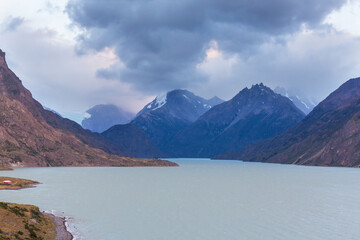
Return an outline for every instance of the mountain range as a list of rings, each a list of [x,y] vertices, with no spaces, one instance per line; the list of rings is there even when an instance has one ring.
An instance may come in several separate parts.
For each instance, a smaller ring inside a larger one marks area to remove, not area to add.
[[[224,101],[218,98],[204,99],[186,90],[178,89],[157,97],[140,111],[130,123],[111,125],[122,121],[126,122],[130,120],[120,119],[119,110],[107,105],[96,106],[89,110],[89,122],[98,126],[102,124],[100,120],[105,116],[110,116],[108,122],[103,125],[103,130],[98,128],[99,133],[84,129],[78,124],[65,118],[53,111],[49,111],[33,98],[30,92],[24,88],[19,78],[9,69],[5,60],[5,53],[0,50],[0,166],[175,166],[176,164],[166,161],[148,158],[165,157],[211,157],[219,159],[237,159],[249,161],[308,165],[360,167],[360,78],[352,79],[345,83],[312,110],[307,116],[297,107],[297,102],[287,93],[279,94],[262,84],[257,84],[242,90],[230,100]],[[309,107],[303,99],[297,99]]]
[[[213,107],[192,124],[178,133],[169,143],[168,147],[170,156],[181,157],[212,157],[219,154],[240,149],[246,146],[267,138],[272,137],[281,132],[294,125],[303,119],[304,115],[289,99],[273,92],[271,89],[261,84],[256,84],[249,89],[245,88],[230,100]]]
[[[106,147],[111,148],[109,152],[118,154],[117,149],[130,150],[129,156],[142,157],[211,157],[231,151],[237,151],[246,146],[276,135],[294,125],[304,118],[305,114],[297,108],[290,99],[275,93],[269,88],[260,83],[250,88],[246,88],[239,92],[235,97],[228,101],[224,101],[216,97],[206,100],[186,90],[174,90],[157,97],[145,106],[128,125],[117,125],[100,134],[110,143]],[[132,139],[131,143],[123,140],[125,135]]]
[[[360,167],[360,78],[355,78],[348,81],[341,86],[318,105],[314,109],[311,113],[298,124],[281,134],[277,136],[246,148],[242,151],[229,153],[215,157],[221,159],[239,159],[247,161],[293,164],[323,166],[335,166]]]
[[[106,149],[108,144],[104,141],[104,137],[99,134],[94,134],[89,131],[83,129],[77,123],[44,109],[42,105],[34,99],[29,91],[25,89],[20,80],[8,67],[5,58],[5,53],[0,50],[0,166],[14,166],[18,167],[23,166],[173,166],[177,164],[166,161],[151,159],[138,159],[109,154],[98,148]]]

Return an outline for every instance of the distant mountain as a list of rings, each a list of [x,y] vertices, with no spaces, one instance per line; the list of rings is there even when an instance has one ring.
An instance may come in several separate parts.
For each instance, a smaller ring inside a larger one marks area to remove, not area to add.
[[[30,167],[31,166],[166,166],[175,164],[165,161],[151,159],[147,160],[123,157],[109,154],[93,146],[97,146],[107,148],[108,144],[102,140],[106,139],[98,134],[93,134],[89,131],[82,129],[79,125],[72,121],[65,119],[50,111],[45,110],[40,103],[33,99],[31,94],[28,90],[24,88],[20,80],[8,67],[5,60],[5,53],[0,50],[0,156],[0,166]]]
[[[270,137],[282,132],[300,121],[305,115],[287,98],[275,93],[269,88],[261,84],[257,84],[250,89],[246,88],[239,92],[235,97],[228,101],[214,107],[201,116],[199,119],[183,130],[176,134],[172,141],[171,140],[166,148],[171,150],[169,154],[175,157],[210,157],[230,151],[234,151],[239,150],[246,146]]]
[[[226,159],[240,159],[246,161],[250,161],[280,163],[306,165],[360,167],[360,78],[355,78],[348,81],[330,95],[316,107],[307,117],[294,127],[283,133],[273,138],[248,147],[241,152],[225,154],[217,158]]]
[[[281,87],[276,87],[274,90],[274,92],[282,95],[289,98],[295,105],[296,106],[307,115],[308,114],[310,113],[317,104],[317,103],[312,100],[310,100],[307,98],[286,90],[285,88]]]
[[[120,124],[126,124],[130,122],[134,118],[135,114],[125,111],[112,104],[106,104],[108,105],[100,104],[102,105],[97,105],[87,110],[86,113],[89,114],[89,117],[84,118],[81,123],[83,128],[88,129],[94,132],[98,132],[100,133],[106,130],[115,125]]]
[[[225,101],[216,96],[215,96],[210,99],[206,101],[208,101],[207,105],[208,104],[211,106],[215,106],[219,104],[224,102]]]
[[[216,97],[209,100],[204,99],[186,90],[174,90],[156,98],[152,102],[148,104],[138,113],[136,117],[131,123],[137,126],[147,133],[148,135],[161,150],[166,152],[167,151],[164,147],[177,132],[186,127],[199,118],[203,114],[217,104],[218,104],[224,101]]]

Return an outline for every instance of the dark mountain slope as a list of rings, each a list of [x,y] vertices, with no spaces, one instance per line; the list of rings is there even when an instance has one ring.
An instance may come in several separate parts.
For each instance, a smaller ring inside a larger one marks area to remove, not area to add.
[[[155,144],[149,144],[149,141],[151,141],[141,129],[129,127],[120,128],[116,128],[117,133],[124,137],[124,139],[114,138],[113,134],[102,135],[102,134],[83,129],[80,125],[75,122],[65,118],[63,118],[48,111],[43,113],[43,115],[48,124],[57,129],[71,132],[79,139],[84,143],[94,148],[100,149],[106,152],[106,153],[129,157],[139,157],[143,158],[158,157],[162,157],[167,156],[159,151]],[[149,148],[155,146],[151,152]],[[138,141],[133,141],[134,139],[138,139]],[[138,136],[144,136],[141,138]],[[128,144],[132,143],[132,145]]]
[[[241,91],[232,99],[216,106],[201,116],[198,120],[182,131],[178,133],[170,143],[168,148],[173,150],[170,154],[177,157],[212,157],[219,154],[240,149],[248,145],[273,136],[285,130],[300,121],[305,115],[287,98],[275,93],[269,88],[262,84],[255,85],[250,89],[246,88]]]
[[[174,135],[182,129],[188,126],[197,119],[204,113],[216,104],[217,104],[223,100],[215,98],[208,100],[201,98],[186,90],[175,90],[167,93],[166,95],[157,97],[155,100],[148,104],[140,111],[135,119],[131,123],[139,127],[144,130],[160,149],[166,152],[168,150],[164,147]]]
[[[166,157],[166,155],[160,151],[150,138],[147,135],[147,134],[138,127],[132,124],[127,124],[125,125],[116,125],[101,134],[107,139],[107,140],[111,142],[114,148],[118,148],[123,149],[125,156],[139,157],[141,158]]]
[[[221,158],[241,159],[247,161],[253,161],[279,163],[322,166],[335,166],[360,167],[360,78],[352,79],[345,83],[322,102],[302,121],[294,127],[274,138],[259,143],[249,147],[238,153],[230,153],[218,157]]]

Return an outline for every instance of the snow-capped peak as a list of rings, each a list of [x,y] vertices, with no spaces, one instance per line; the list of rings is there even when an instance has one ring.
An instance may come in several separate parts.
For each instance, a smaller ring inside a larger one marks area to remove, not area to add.
[[[317,104],[313,102],[305,96],[302,96],[297,94],[293,92],[288,92],[285,88],[281,87],[276,87],[274,91],[277,93],[287,97],[302,111],[306,114],[308,114]]]
[[[156,97],[154,105],[156,107],[152,110],[155,110],[162,107],[162,106],[166,104],[167,100],[167,93],[163,94],[162,94]]]
[[[148,104],[144,107],[143,111],[139,112],[139,114],[145,110],[146,108],[148,111],[152,111],[160,108],[166,104],[167,100],[167,93],[163,93],[165,94],[158,95],[152,102]]]

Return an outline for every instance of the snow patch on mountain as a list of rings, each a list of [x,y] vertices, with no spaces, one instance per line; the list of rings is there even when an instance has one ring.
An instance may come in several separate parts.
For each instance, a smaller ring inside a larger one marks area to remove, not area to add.
[[[152,110],[155,110],[160,108],[166,104],[167,100],[167,93],[163,94],[162,94],[156,97],[155,102],[155,108]]]
[[[296,106],[297,107],[306,114],[310,113],[312,110],[317,104],[311,99],[305,96],[297,94],[297,92],[290,92],[286,89],[282,87],[276,87],[273,91],[284,96],[290,99]]]
[[[91,114],[90,114],[87,112],[84,113],[84,118],[87,119],[91,118]]]

